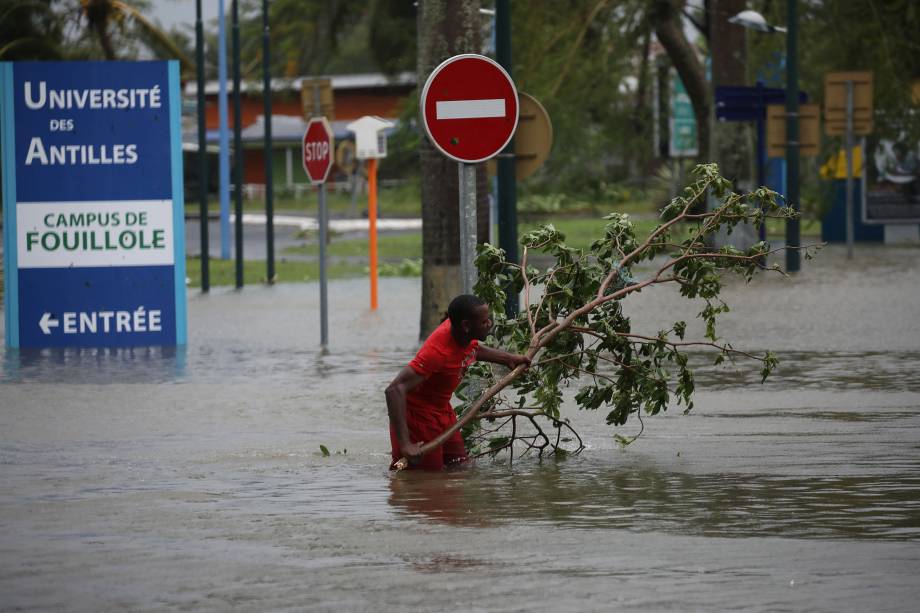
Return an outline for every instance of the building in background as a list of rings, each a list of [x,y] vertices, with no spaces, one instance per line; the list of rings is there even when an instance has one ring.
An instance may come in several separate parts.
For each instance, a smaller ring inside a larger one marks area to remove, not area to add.
[[[397,124],[400,113],[416,86],[415,72],[404,72],[391,77],[380,73],[339,75],[330,75],[334,101],[334,117],[329,117],[337,146],[349,147],[346,143],[353,142],[353,134],[346,129],[347,124],[365,115],[376,115]],[[301,144],[306,125],[301,102],[301,78],[272,80],[272,97],[273,183],[276,190],[295,190],[310,184],[301,163]],[[261,82],[243,82],[241,88],[242,143],[245,151],[243,183],[250,192],[259,192],[265,183],[263,96]],[[205,84],[206,104],[207,150],[215,155],[213,163],[209,163],[209,185],[216,189],[216,158],[218,143],[218,81]],[[194,154],[198,150],[196,106],[197,84],[191,80],[184,87],[185,108],[190,112],[183,117],[183,147],[186,154]],[[186,160],[186,189],[197,184],[197,165]],[[330,179],[339,178],[350,168],[334,167]],[[228,83],[228,96],[232,97],[232,83]],[[233,129],[233,117],[231,112],[229,129]]]

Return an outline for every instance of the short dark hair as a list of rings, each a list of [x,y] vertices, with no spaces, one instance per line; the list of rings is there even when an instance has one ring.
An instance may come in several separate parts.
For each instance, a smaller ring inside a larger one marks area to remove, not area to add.
[[[474,318],[474,309],[486,304],[482,299],[477,296],[470,294],[463,294],[454,298],[449,305],[447,315],[450,320],[452,327],[459,327],[462,321]]]

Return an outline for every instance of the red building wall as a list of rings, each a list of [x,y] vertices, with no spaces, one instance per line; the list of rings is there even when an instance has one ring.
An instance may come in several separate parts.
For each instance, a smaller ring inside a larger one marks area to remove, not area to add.
[[[383,93],[378,90],[354,89],[334,92],[335,117],[329,120],[350,120],[357,119],[365,115],[375,115],[387,118],[397,117],[411,90],[410,88],[394,88]],[[302,116],[299,92],[281,92],[274,95],[272,102],[272,115]],[[241,123],[244,128],[255,122],[256,117],[263,114],[263,101],[261,96],[242,95],[241,100]],[[217,95],[207,95],[206,100],[206,126],[208,130],[216,130],[219,126]],[[232,94],[228,99],[228,124],[233,128]]]
[[[397,87],[338,90],[333,92],[335,116],[327,119],[334,120],[354,120],[366,115],[375,115],[390,119],[398,117],[409,95],[413,91],[412,87],[401,86]],[[265,160],[262,148],[246,148],[244,155],[244,183],[265,184]],[[275,93],[272,102],[272,115],[302,116],[300,92],[290,90]],[[264,108],[262,95],[244,94],[241,98],[241,123],[243,128],[253,124],[258,116],[263,115]],[[219,117],[217,96],[209,93],[206,97],[206,129],[216,131],[219,127]],[[231,130],[234,126],[234,120],[232,95],[228,95],[228,124]]]

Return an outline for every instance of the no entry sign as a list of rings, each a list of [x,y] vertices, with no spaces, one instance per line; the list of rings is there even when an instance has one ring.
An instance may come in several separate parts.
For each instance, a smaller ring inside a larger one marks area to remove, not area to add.
[[[475,54],[462,54],[447,59],[434,70],[425,83],[420,103],[424,127],[431,141],[442,153],[459,162],[471,164],[484,161],[498,154],[511,140],[518,122],[518,95],[512,79],[500,65],[489,58]]]
[[[326,181],[332,165],[333,147],[332,148],[333,134],[328,122],[325,117],[313,117],[308,124],[303,139],[303,166],[312,184],[321,184]]]

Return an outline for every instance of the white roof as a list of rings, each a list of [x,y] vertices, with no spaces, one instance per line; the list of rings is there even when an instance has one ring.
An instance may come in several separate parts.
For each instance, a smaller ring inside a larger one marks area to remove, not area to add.
[[[416,84],[416,73],[409,71],[405,71],[392,76],[388,76],[382,73],[372,73],[337,75],[324,75],[330,79],[333,90],[341,90],[371,88],[379,88],[391,86],[411,86]],[[272,78],[271,87],[273,91],[300,91],[302,81],[313,77],[298,77],[294,78]],[[241,92],[261,92],[263,88],[262,80],[257,81],[241,81]],[[219,94],[219,84],[217,80],[205,82],[205,94]],[[186,96],[197,96],[197,82],[189,80],[185,85],[184,92]],[[227,79],[227,93],[233,92],[233,84],[232,79]]]
[[[300,142],[306,129],[306,121],[300,116],[279,115],[272,114],[272,136],[275,143],[281,143]],[[242,130],[241,139],[247,143],[264,140],[265,123],[263,115],[258,115],[253,123]],[[352,135],[348,128],[349,120],[335,120],[330,123],[335,140],[351,139]],[[197,151],[197,130],[190,129],[183,132],[183,142],[189,151]],[[207,132],[208,151],[212,151],[211,144],[218,142],[218,131],[212,129]],[[387,122],[387,134],[392,133],[396,127],[395,123]],[[232,128],[230,134],[232,145]]]

